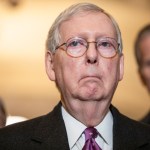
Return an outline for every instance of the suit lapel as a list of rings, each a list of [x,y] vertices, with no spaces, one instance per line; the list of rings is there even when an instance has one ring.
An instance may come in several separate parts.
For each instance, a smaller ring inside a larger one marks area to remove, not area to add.
[[[131,131],[131,134],[130,135],[129,128],[131,127],[127,128],[128,124],[127,125],[126,127],[126,121],[122,120],[121,114],[112,106],[111,107],[111,111],[113,115],[114,120],[113,133],[113,146],[114,148],[112,149],[119,150],[130,150],[130,149],[134,150],[135,149],[134,145],[134,141],[130,141],[130,136],[132,136],[132,137],[135,135],[131,135],[132,133]],[[130,146],[129,143],[132,143]]]
[[[34,127],[34,134],[31,139],[32,140],[32,144],[33,149],[40,150],[58,150],[62,149],[65,150],[69,150],[69,147],[67,135],[64,122],[62,117],[61,110],[61,103],[59,103],[54,109],[52,112],[47,115],[42,117],[39,122],[38,124],[37,121]],[[148,150],[150,149],[150,145],[148,141],[149,140],[145,138],[143,139],[139,137],[146,137],[142,135],[139,134],[148,134],[145,132],[140,133],[140,127],[137,126],[137,124],[121,114],[120,114],[118,110],[112,106],[110,106],[110,109],[112,113],[114,119],[113,132],[113,149],[116,150],[140,150],[141,147],[147,148],[143,150]],[[147,146],[148,148],[145,147]]]
[[[32,137],[32,141],[38,143],[40,143],[40,147],[42,147],[38,149],[45,150],[58,150],[62,149],[65,150],[69,150],[68,139],[67,140],[67,135],[64,122],[61,113],[61,103],[59,103],[54,109],[52,112],[45,116],[44,116],[42,120],[37,127],[38,128],[35,128],[34,136]]]
[[[150,146],[148,138],[141,134],[143,134],[147,135],[146,131],[144,134],[143,129],[141,129],[141,125],[137,126],[137,124],[136,122],[131,120],[125,116],[121,114],[120,114],[118,110],[112,106],[111,105],[110,109],[112,113],[114,119],[113,132],[113,149],[116,150],[137,150],[141,148],[139,147],[145,147],[146,145]],[[141,130],[143,132],[140,132],[140,128]],[[147,150],[149,149],[145,149],[143,150]],[[144,137],[146,138],[141,138]]]

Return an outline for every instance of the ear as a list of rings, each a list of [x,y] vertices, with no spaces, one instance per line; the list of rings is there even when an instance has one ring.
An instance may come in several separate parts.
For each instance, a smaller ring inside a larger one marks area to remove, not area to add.
[[[124,56],[125,55],[121,54],[120,59],[120,71],[119,80],[120,82],[123,78],[124,72]]]
[[[52,53],[52,51],[51,53],[48,49],[45,54],[45,64],[46,72],[48,76],[51,81],[55,81],[55,77],[54,64],[54,55]]]

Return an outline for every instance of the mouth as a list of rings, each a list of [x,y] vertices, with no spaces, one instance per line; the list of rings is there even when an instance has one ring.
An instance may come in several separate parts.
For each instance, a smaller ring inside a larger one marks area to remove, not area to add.
[[[97,81],[102,79],[98,76],[96,75],[86,75],[88,76],[83,76],[80,80],[93,81]]]

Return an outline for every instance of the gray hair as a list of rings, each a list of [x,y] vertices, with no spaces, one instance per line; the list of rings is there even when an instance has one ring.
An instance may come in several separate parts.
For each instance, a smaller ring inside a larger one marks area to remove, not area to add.
[[[116,31],[117,37],[117,41],[119,44],[119,52],[122,53],[122,47],[123,49],[122,43],[122,39],[120,30],[118,25],[114,18],[109,14],[106,12],[101,8],[93,4],[89,3],[78,3],[80,4],[75,4],[71,6],[67,9],[62,12],[56,19],[52,25],[49,31],[46,42],[46,50],[50,50],[51,52],[55,52],[56,47],[60,44],[61,36],[59,32],[59,29],[62,23],[70,19],[74,16],[83,12],[101,12],[105,14],[105,15],[109,17],[113,24]]]

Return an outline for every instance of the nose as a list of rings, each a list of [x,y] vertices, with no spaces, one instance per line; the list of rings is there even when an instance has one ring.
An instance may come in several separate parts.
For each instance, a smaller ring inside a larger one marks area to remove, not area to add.
[[[96,49],[95,42],[89,42],[89,46],[88,46],[86,54],[86,58],[87,60],[86,59],[87,64],[97,64],[98,62],[98,51]]]

